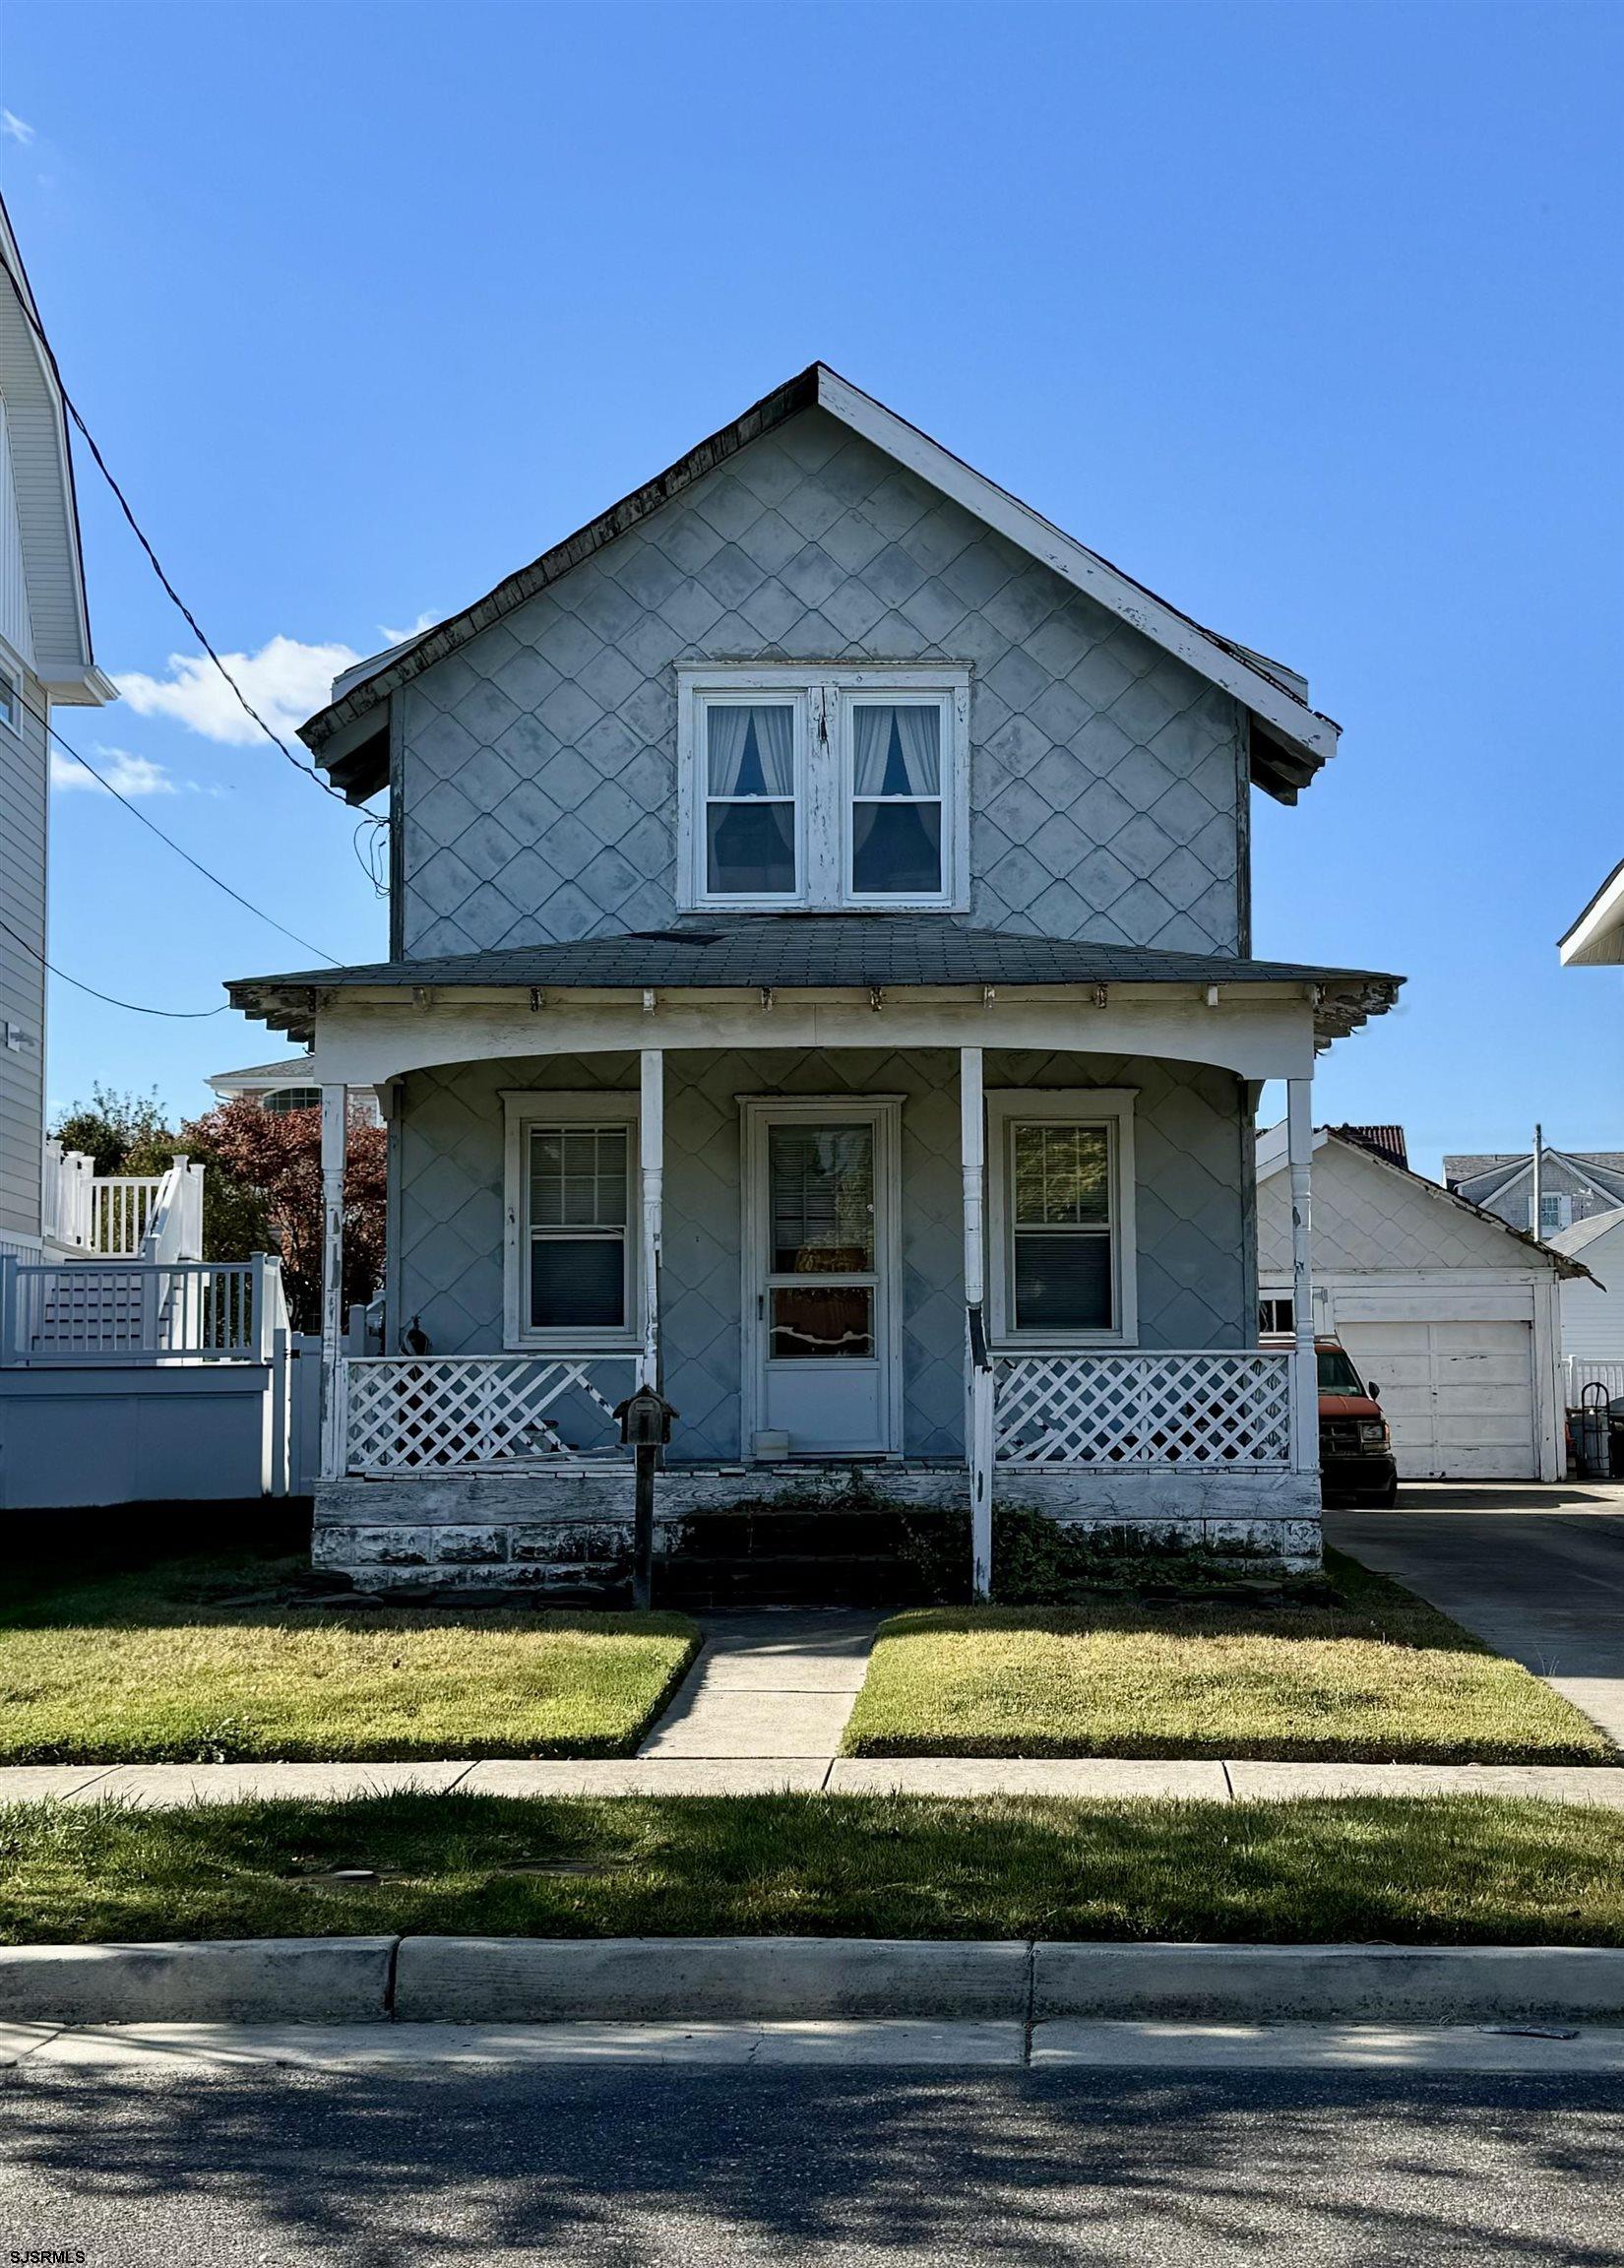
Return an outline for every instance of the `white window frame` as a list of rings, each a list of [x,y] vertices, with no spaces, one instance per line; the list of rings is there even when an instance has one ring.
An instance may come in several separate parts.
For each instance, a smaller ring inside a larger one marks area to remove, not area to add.
[[[987,1183],[991,1264],[988,1274],[989,1338],[994,1349],[1011,1353],[1093,1347],[1130,1347],[1138,1344],[1134,1137],[1135,1090],[1092,1088],[1077,1090],[989,1090],[986,1100],[988,1119]],[[1021,1330],[1016,1327],[1014,1285],[1015,1256],[1014,1188],[1010,1160],[1014,1126],[1042,1123],[1098,1126],[1107,1132],[1109,1161],[1108,1186],[1114,1326],[1107,1330]]]
[[[19,739],[23,737],[23,686],[21,674],[4,657],[0,655],[0,727]]]
[[[969,669],[965,665],[867,667],[805,663],[677,665],[678,733],[679,904],[684,911],[744,913],[781,911],[965,912],[969,909]],[[941,706],[942,889],[933,893],[859,894],[852,889],[852,705],[890,697]],[[753,701],[791,698],[795,709],[794,801],[797,885],[793,893],[765,895],[712,893],[707,886],[707,711],[714,703]]]
[[[635,1351],[641,1345],[638,1326],[640,1222],[638,1138],[640,1109],[638,1094],[618,1089],[592,1092],[533,1090],[503,1091],[504,1125],[504,1347],[506,1351],[609,1352]],[[535,1328],[529,1324],[529,1253],[530,1243],[528,1148],[531,1129],[538,1125],[580,1126],[586,1124],[626,1129],[627,1135],[627,1197],[624,1326],[615,1328]]]

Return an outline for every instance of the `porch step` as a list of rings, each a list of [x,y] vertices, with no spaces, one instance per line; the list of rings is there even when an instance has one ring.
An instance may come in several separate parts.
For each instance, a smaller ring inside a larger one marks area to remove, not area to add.
[[[704,1556],[678,1550],[656,1563],[654,1605],[703,1609],[738,1606],[900,1606],[917,1602],[920,1596],[919,1572],[912,1563],[889,1554],[764,1554],[748,1557]]]
[[[761,1505],[692,1513],[682,1521],[670,1546],[656,1565],[656,1597],[673,1606],[796,1605],[896,1606],[918,1602],[927,1592],[915,1553],[920,1537],[949,1515],[927,1510],[905,1511],[890,1507],[780,1507]]]

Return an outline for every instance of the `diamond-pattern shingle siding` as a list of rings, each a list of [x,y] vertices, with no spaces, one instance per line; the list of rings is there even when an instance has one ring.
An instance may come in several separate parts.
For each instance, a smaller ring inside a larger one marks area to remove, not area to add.
[[[1550,1265],[1528,1246],[1422,1185],[1332,1140],[1315,1150],[1312,1167],[1312,1253],[1315,1269],[1324,1273],[1432,1270],[1436,1268],[1499,1269],[1524,1267],[1538,1273]],[[1259,1185],[1258,1226],[1260,1274],[1275,1279],[1288,1278],[1291,1270],[1289,1175],[1283,1168]]]
[[[821,411],[811,410],[749,448],[404,689],[403,923],[406,953],[434,956],[664,925],[676,912],[674,662],[679,660],[950,661],[971,662],[972,919],[990,927],[1199,953],[1240,950],[1236,797],[1245,771],[1236,704]]]
[[[739,1445],[741,1245],[739,1095],[903,1094],[903,1213],[901,1234],[906,1447],[910,1455],[956,1455],[963,1445],[962,1219],[956,1060],[948,1051],[869,1051],[676,1052],[667,1057],[665,1233],[662,1301],[667,1392],[682,1416],[672,1451],[683,1458],[737,1457]],[[1141,1341],[1147,1348],[1235,1346],[1249,1338],[1252,1295],[1240,1161],[1242,1090],[1228,1073],[1155,1060],[988,1051],[984,1071],[989,1086],[1125,1086],[1138,1091],[1135,1121]],[[636,1089],[637,1065],[629,1055],[461,1064],[408,1077],[402,1118],[400,1315],[420,1318],[437,1354],[496,1353],[502,1343],[503,1146],[501,1090],[531,1087]]]

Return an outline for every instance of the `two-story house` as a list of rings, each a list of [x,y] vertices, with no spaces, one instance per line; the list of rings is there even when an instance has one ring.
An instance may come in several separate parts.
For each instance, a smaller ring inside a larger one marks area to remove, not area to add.
[[[368,1581],[542,1585],[621,1541],[632,1480],[608,1415],[637,1377],[657,1382],[678,1413],[658,1490],[662,1522],[718,1505],[843,1488],[852,1463],[899,1501],[971,1508],[975,1584],[986,1586],[994,1493],[1077,1520],[1261,1543],[1295,1564],[1317,1558],[1319,1502],[1307,1215],[1314,1051],[1393,1002],[1396,977],[1250,958],[1248,800],[1253,788],[1293,802],[1338,741],[1297,674],[1200,627],[822,365],[815,365],[461,613],[343,677],[303,737],[352,800],[388,790],[394,856],[390,960],[235,982],[237,1005],[315,1046],[324,1088],[330,1263],[338,1253],[345,1088],[375,1090],[390,1127],[389,1354],[343,1359],[334,1265],[327,1313],[328,1415],[316,1555]],[[1252,1126],[1260,1082],[1287,1082],[1302,1338],[1291,1354],[1257,1347]]]

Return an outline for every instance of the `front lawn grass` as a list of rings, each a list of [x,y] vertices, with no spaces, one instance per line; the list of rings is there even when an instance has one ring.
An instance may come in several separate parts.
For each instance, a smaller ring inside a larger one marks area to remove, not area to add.
[[[1325,1553],[1333,1600],[1322,1605],[1141,1604],[1115,1596],[1079,1608],[926,1608],[903,1614],[883,1626],[845,1736],[846,1752],[866,1756],[1139,1757],[1563,1764],[1608,1762],[1617,1752],[1588,1718],[1519,1665],[1498,1656],[1405,1588],[1337,1552]]]
[[[974,1803],[902,1796],[543,1799],[396,1796],[327,1803],[257,1802],[146,1811],[115,1805],[22,1804],[0,1808],[0,1941],[11,1943],[408,1932],[531,1936],[734,1934],[1468,1943],[1624,1943],[1624,1815],[1598,1808],[1470,1797],[1242,1803],[1000,1799]],[[377,1883],[349,1887],[319,1879],[339,1866],[378,1869]]]
[[[681,1614],[337,1607],[301,1603],[294,1584],[304,1564],[242,1555],[171,1560],[145,1568],[12,1576],[0,1620],[0,1763],[409,1759],[495,1756],[607,1756],[629,1754],[667,1699],[698,1645],[698,1628]]]

